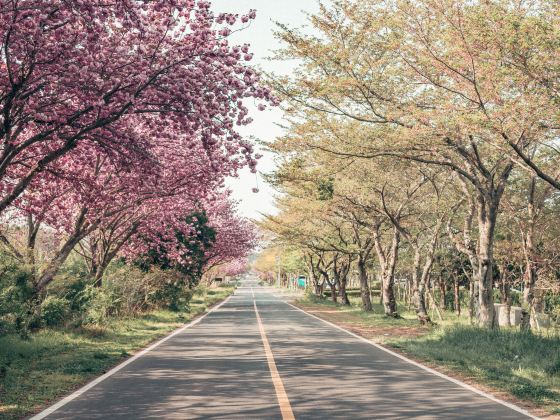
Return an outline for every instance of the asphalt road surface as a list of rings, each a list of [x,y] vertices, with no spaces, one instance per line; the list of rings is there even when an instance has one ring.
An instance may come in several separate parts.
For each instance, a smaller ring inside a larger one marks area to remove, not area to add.
[[[529,418],[523,412],[488,398],[376,347],[363,340],[302,312],[284,302],[271,288],[259,287],[254,281],[246,280],[230,299],[195,325],[180,332],[83,392],[70,396],[64,402],[34,417],[52,419],[237,419],[368,419],[411,418],[434,419],[508,419]]]

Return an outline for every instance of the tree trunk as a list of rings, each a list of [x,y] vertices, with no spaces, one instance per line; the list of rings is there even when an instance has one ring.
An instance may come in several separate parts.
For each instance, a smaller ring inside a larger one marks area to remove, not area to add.
[[[44,290],[53,279],[60,269],[72,251],[81,239],[83,239],[83,236],[79,235],[78,236],[74,236],[68,239],[62,248],[58,252],[56,256],[51,261],[46,268],[41,274],[37,282],[36,288],[40,291]]]
[[[511,310],[511,300],[510,285],[506,273],[506,269],[503,265],[501,268],[500,266],[501,276],[501,291],[500,289],[501,295],[501,303],[506,305],[506,312],[507,316],[506,323],[507,326],[511,326],[510,316]]]
[[[382,294],[383,289],[383,285],[384,281],[383,282],[383,277],[382,273],[378,275],[379,287],[380,296],[379,301],[380,305],[383,305],[383,292]]]
[[[475,312],[475,302],[477,295],[475,288],[476,278],[473,276],[469,278],[469,301],[468,312],[469,324],[473,324],[476,313]]]
[[[441,310],[445,310],[446,306],[446,294],[447,290],[446,283],[443,277],[444,276],[439,275],[438,278],[438,283],[440,291],[440,299],[439,306]]]
[[[350,302],[347,293],[346,289],[347,287],[347,275],[344,275],[340,277],[339,284],[339,295],[341,299],[343,305],[350,305]]]
[[[337,303],[337,295],[336,286],[336,282],[333,281],[333,282],[329,284],[331,291],[331,299],[333,303]]]
[[[365,266],[366,262],[360,257],[358,264],[359,278],[360,282],[362,305],[362,309],[365,311],[372,311],[372,306],[366,268]]]
[[[334,270],[335,282],[338,286],[338,294],[341,299],[343,305],[351,305],[346,291],[348,280],[348,273],[350,268],[351,262],[350,257],[348,263],[343,262],[341,265],[337,265],[337,260],[334,261]]]
[[[457,276],[454,276],[454,308],[455,312],[458,317],[461,315],[460,297],[460,293],[459,282]]]
[[[479,314],[479,324],[486,328],[498,328],[495,315],[493,296],[493,245],[497,206],[489,204],[480,206],[479,211],[479,256],[478,260],[479,264],[478,268],[479,300],[480,311]]]
[[[532,177],[529,185],[527,209],[528,211],[528,224],[522,232],[523,241],[522,242],[525,261],[524,283],[523,298],[523,303],[530,309],[534,309],[534,291],[537,280],[537,269],[535,263],[534,234],[534,230],[537,219],[537,214],[535,206],[536,177]]]
[[[97,264],[97,269],[95,273],[94,279],[94,283],[95,287],[97,287],[101,288],[103,284],[103,277],[105,272],[110,262],[111,261],[107,261],[103,260],[98,266]]]
[[[425,286],[422,281],[420,271],[420,264],[421,256],[419,246],[414,246],[414,260],[412,274],[412,288],[415,307],[416,312],[419,322],[423,325],[431,323],[431,321],[426,307],[425,290]]]
[[[34,222],[33,217],[30,213],[27,218],[28,229],[27,234],[27,239],[26,252],[25,254],[26,258],[26,262],[29,266],[35,275],[35,253],[36,241],[38,233],[40,226],[40,222]]]
[[[397,306],[394,291],[394,280],[393,276],[385,276],[383,283],[383,291],[382,289],[384,311],[385,315],[392,317],[398,317]]]
[[[383,286],[382,290],[383,298],[383,303],[385,315],[392,317],[398,317],[397,305],[394,293],[394,278],[396,263],[397,263],[400,240],[400,234],[396,226],[393,230],[393,235],[391,247],[383,275]]]

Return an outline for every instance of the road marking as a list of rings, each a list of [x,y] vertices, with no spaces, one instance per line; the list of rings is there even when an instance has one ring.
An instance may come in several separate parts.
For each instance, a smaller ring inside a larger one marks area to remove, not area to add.
[[[515,405],[499,399],[489,394],[461,381],[448,376],[444,374],[412,360],[402,355],[392,351],[366,338],[345,329],[333,323],[305,311],[298,307],[287,302],[283,302],[295,309],[307,315],[323,322],[356,338],[379,349],[400,359],[418,367],[430,373],[447,380],[468,390],[509,408],[533,419],[539,420],[540,418],[533,415],[527,411]]]
[[[253,301],[257,320],[268,364],[269,369],[272,379],[283,420],[295,420],[293,412],[281,378],[277,369],[272,351],[266,335],[262,321],[257,307],[256,300]],[[254,296],[253,288],[251,288],[253,295]]]
[[[43,419],[86,392],[103,381],[116,373],[131,363],[157,347],[171,338],[202,321],[208,315],[217,310],[229,300],[232,297],[230,296],[206,313],[182,327],[181,327],[159,341],[146,348],[112,369],[103,375],[95,379],[62,400],[34,416],[29,419],[31,420],[38,420]]]

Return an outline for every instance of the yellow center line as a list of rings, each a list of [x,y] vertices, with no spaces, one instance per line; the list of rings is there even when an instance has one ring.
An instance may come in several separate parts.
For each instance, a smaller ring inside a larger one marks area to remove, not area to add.
[[[257,307],[256,300],[253,300],[257,320],[268,364],[269,369],[275,390],[278,402],[281,412],[283,420],[294,420],[295,418],[281,378],[277,369],[273,354],[265,332],[263,324]],[[253,288],[251,290],[254,296]]]

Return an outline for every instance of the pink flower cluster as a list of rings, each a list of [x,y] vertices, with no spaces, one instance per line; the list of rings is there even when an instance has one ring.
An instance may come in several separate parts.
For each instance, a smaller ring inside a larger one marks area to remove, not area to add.
[[[77,242],[93,232],[106,229],[124,239],[122,249],[129,256],[144,252],[142,237],[165,238],[185,215],[204,207],[218,229],[219,240],[208,261],[227,261],[244,253],[255,243],[252,228],[237,217],[223,186],[225,177],[235,175],[240,168],[248,166],[254,171],[257,163],[252,144],[241,137],[235,127],[251,123],[245,100],[257,100],[260,110],[277,101],[260,81],[258,73],[246,63],[252,59],[248,45],[230,46],[228,39],[232,25],[247,23],[256,17],[254,9],[240,17],[233,14],[213,14],[210,2],[201,0],[122,0],[103,4],[87,0],[21,0],[0,6],[0,167],[0,216],[14,221],[18,216],[29,216]]]

